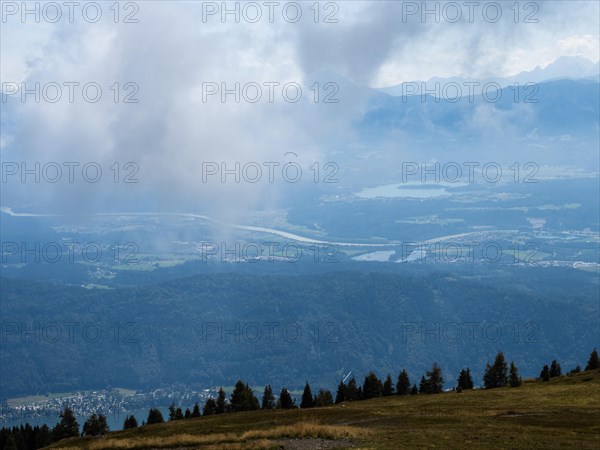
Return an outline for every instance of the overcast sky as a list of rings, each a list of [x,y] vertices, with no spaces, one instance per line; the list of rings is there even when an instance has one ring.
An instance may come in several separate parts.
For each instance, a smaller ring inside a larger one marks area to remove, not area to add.
[[[39,70],[52,77],[60,64],[68,63],[73,77],[89,71],[123,70],[160,63],[163,73],[170,67],[179,67],[197,75],[199,69],[215,74],[233,69],[274,78],[331,69],[358,82],[378,86],[437,76],[505,76],[547,65],[564,54],[581,56],[596,62],[599,58],[599,1],[556,1],[520,2],[516,9],[513,2],[429,2],[425,7],[423,2],[353,1],[322,2],[317,19],[311,2],[300,2],[302,16],[293,24],[298,9],[286,1],[270,7],[263,2],[251,2],[260,8],[261,17],[253,24],[258,9],[243,2],[229,2],[231,10],[239,3],[239,24],[234,14],[227,15],[223,24],[221,2],[146,1],[136,3],[136,10],[123,2],[118,24],[114,24],[115,13],[106,2],[102,4],[102,17],[94,24],[95,7],[84,11],[82,6],[72,9],[73,23],[69,23],[69,7],[58,1],[62,17],[55,23],[56,8],[40,6],[39,24],[33,14],[26,15],[23,24],[21,2],[3,2],[2,45],[2,80],[21,80]],[[121,23],[129,19],[139,23]]]
[[[558,1],[522,2],[481,2],[471,7],[463,2],[428,2],[427,8],[434,12],[422,17],[423,2],[344,1],[319,3],[318,14],[312,2],[280,2],[271,9],[263,2],[239,2],[239,22],[233,14],[221,16],[221,2],[146,1],[121,2],[117,18],[111,2],[99,2],[102,15],[96,22],[97,8],[84,1],[72,11],[62,2],[28,3],[28,9],[40,8],[39,24],[34,13],[22,16],[22,2],[2,2],[1,45],[1,77],[3,83],[97,82],[103,89],[103,98],[99,103],[75,102],[3,104],[2,160],[84,161],[136,161],[143,181],[136,189],[168,185],[170,196],[163,201],[172,204],[174,195],[199,204],[216,196],[199,181],[199,169],[204,161],[280,161],[288,151],[307,161],[319,160],[323,138],[344,130],[334,125],[353,108],[311,109],[303,102],[220,103],[203,101],[203,83],[303,82],[319,71],[332,70],[360,85],[383,86],[413,80],[453,76],[476,77],[505,76],[547,65],[561,56],[581,56],[596,62],[599,58],[599,1]],[[261,187],[248,186],[234,200],[246,206],[265,194]],[[125,82],[135,83],[137,104],[123,104]],[[74,202],[89,186],[60,194]],[[120,103],[109,101],[115,81],[119,83]],[[52,185],[39,192],[40,197],[54,195]],[[230,185],[217,187],[228,192]]]

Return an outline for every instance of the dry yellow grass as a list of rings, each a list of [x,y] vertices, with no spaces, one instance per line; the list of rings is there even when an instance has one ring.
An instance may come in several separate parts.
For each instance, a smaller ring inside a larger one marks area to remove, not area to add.
[[[334,439],[349,439],[363,437],[368,433],[365,429],[360,429],[348,426],[338,425],[323,425],[316,422],[300,422],[292,425],[282,426],[278,426],[269,430],[251,430],[246,432],[241,435],[241,439],[272,438],[309,438]]]
[[[198,445],[215,446],[222,448],[237,449],[258,448],[271,448],[274,444],[271,440],[285,438],[315,438],[335,440],[340,439],[364,438],[366,431],[348,426],[332,425],[322,425],[315,422],[300,422],[295,424],[279,426],[264,430],[250,430],[241,434],[231,433],[223,433],[207,435],[177,434],[166,437],[142,437],[134,439],[122,439],[112,438],[99,440],[90,444],[89,448],[94,450],[109,449],[163,448]]]

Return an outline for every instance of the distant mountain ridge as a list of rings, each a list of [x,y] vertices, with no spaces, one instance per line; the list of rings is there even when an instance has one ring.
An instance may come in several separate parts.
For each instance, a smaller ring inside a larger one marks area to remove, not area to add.
[[[402,83],[387,87],[378,88],[377,90],[393,96],[414,95],[420,95],[420,92],[416,94],[411,94],[415,84],[419,86],[421,91],[431,92],[435,90],[436,84],[443,85],[450,83],[457,83],[461,85],[468,83],[478,83],[472,87],[476,96],[481,94],[483,86],[496,84],[503,88],[514,85],[516,83],[522,86],[528,83],[540,83],[560,79],[572,79],[576,80],[585,79],[597,81],[600,76],[600,61],[595,63],[585,58],[574,56],[562,56],[544,68],[538,67],[531,71],[525,71],[515,75],[507,77],[473,78],[450,77],[446,78],[440,77],[434,77],[426,81],[418,80]],[[424,83],[425,89],[421,88]]]

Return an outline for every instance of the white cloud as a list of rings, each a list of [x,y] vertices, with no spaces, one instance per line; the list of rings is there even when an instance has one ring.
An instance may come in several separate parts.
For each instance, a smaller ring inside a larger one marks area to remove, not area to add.
[[[66,204],[81,204],[84,197],[92,210],[99,203],[122,201],[144,194],[169,207],[190,205],[201,210],[211,204],[225,204],[226,211],[251,209],[265,198],[277,198],[278,186],[222,183],[204,184],[201,180],[202,161],[249,162],[282,161],[285,153],[293,150],[306,163],[320,159],[326,146],[336,137],[344,134],[354,111],[353,105],[316,105],[308,101],[311,91],[304,90],[305,103],[289,104],[279,97],[275,103],[203,103],[199,94],[203,82],[276,82],[299,81],[312,73],[329,68],[361,84],[393,84],[402,81],[452,75],[475,76],[506,75],[540,66],[564,54],[588,56],[598,52],[598,5],[583,2],[578,10],[572,2],[558,2],[540,9],[540,24],[515,24],[508,20],[495,24],[479,21],[469,24],[402,22],[401,2],[339,2],[338,23],[315,23],[306,2],[300,23],[287,23],[278,15],[272,24],[263,19],[261,23],[202,21],[200,2],[141,2],[137,24],[113,23],[109,14],[96,24],[83,21],[35,24],[13,21],[2,25],[2,81],[99,83],[104,89],[102,102],[19,103],[2,104],[4,118],[15,119],[2,137],[2,158],[48,161],[136,162],[140,165],[139,186],[33,186],[38,202],[53,202],[59,197]],[[138,84],[137,105],[111,102],[114,82],[119,82],[121,99],[125,81]],[[14,189],[15,196],[24,195],[25,185]]]
[[[504,3],[502,20],[497,23],[490,23],[475,14],[473,23],[456,23],[427,21],[418,24],[419,32],[397,42],[386,61],[381,65],[376,76],[372,80],[372,86],[388,86],[414,80],[428,80],[434,77],[468,77],[479,78],[512,76],[523,71],[531,71],[538,66],[544,67],[562,56],[581,56],[597,63],[599,56],[600,3],[595,2],[567,1],[536,2],[540,10],[533,16],[538,23],[514,23],[512,4]],[[526,16],[521,10],[520,21]],[[521,9],[527,2],[520,2]]]

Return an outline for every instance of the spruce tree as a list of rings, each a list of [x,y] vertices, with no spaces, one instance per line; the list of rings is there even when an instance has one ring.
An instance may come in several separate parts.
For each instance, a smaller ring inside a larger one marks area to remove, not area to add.
[[[312,408],[314,405],[314,400],[312,394],[311,389],[308,382],[306,382],[301,401],[300,408],[304,409],[307,408]]]
[[[95,436],[98,434],[96,434],[98,427],[98,418],[96,413],[94,413],[84,422],[82,434],[84,436]]]
[[[388,374],[386,379],[383,385],[382,395],[385,396],[389,396],[393,395],[394,391],[394,389],[392,379],[390,374]]]
[[[547,364],[545,364],[541,370],[539,378],[543,381],[549,381],[550,377],[550,372],[549,368]]]
[[[106,416],[103,414],[99,414],[98,417],[98,431],[100,435],[104,435],[110,431],[107,421]]]
[[[383,387],[381,382],[374,372],[370,372],[365,378],[362,389],[362,399],[369,399],[382,396]]]
[[[220,387],[218,391],[218,393],[216,403],[216,414],[221,414],[225,413],[227,408],[226,403],[226,398],[225,393],[222,387]]]
[[[217,402],[211,397],[206,400],[206,401],[203,407],[203,411],[202,414],[203,416],[207,416],[219,414],[218,409]]]
[[[315,397],[315,406],[318,407],[322,407],[329,406],[333,404],[333,398],[332,393],[328,390],[320,389],[318,394]]]
[[[403,369],[401,373],[399,374],[397,383],[396,388],[396,394],[399,395],[407,395],[410,393],[411,387],[410,381],[407,372]]]
[[[435,394],[443,391],[444,377],[443,379],[442,370],[436,363],[434,363],[431,370],[427,372],[427,382],[429,393]]]
[[[138,423],[137,420],[134,415],[132,415],[126,417],[124,422],[123,427],[124,430],[138,427]]]
[[[79,425],[71,408],[65,407],[59,416],[60,420],[56,425],[53,430],[53,436],[56,441],[66,438],[79,436]]]
[[[466,382],[465,389],[473,389],[474,385],[472,377],[472,375],[469,368],[467,366],[466,375]]]
[[[147,425],[155,424],[164,422],[164,419],[162,414],[160,410],[156,408],[151,408],[149,411],[148,416],[146,422]]]
[[[201,416],[201,415],[198,403],[195,403],[195,404],[192,411],[191,418],[197,418]]]
[[[291,396],[286,388],[282,388],[277,404],[277,408],[284,409],[291,409],[296,408],[295,401]]]
[[[252,389],[246,384],[245,394],[246,404],[246,410],[259,410],[260,406],[259,402],[257,398],[254,394]]]
[[[463,386],[464,382],[465,384],[466,373],[467,372],[463,369],[462,368],[457,379],[457,384],[456,389],[461,391],[464,389]]]
[[[259,404],[257,398],[254,396],[253,391],[248,384],[244,384],[241,380],[238,380],[235,386],[234,390],[231,395],[230,402],[230,407],[233,412],[255,410],[259,409]]]
[[[176,408],[174,403],[172,403],[169,407],[169,421],[182,420],[184,417],[181,408],[179,407]]]
[[[340,380],[336,393],[335,404],[338,404],[347,400],[347,387],[342,380],[341,382]]]
[[[419,388],[419,392],[420,394],[424,394],[429,393],[429,389],[427,383],[427,381],[424,375],[423,375],[420,381]]]
[[[51,429],[45,424],[40,427],[39,428],[38,432],[35,437],[34,442],[34,447],[39,448],[46,447],[52,444],[53,439]],[[136,425],[137,427],[137,422]]]
[[[503,353],[499,352],[496,356],[495,360],[493,365],[486,364],[486,368],[483,380],[484,382],[484,387],[487,389],[496,388],[505,386],[508,382],[508,368]]]
[[[184,416],[185,419],[189,419],[191,416],[191,412],[189,408],[186,408]]]
[[[558,377],[562,375],[562,370],[560,364],[555,360],[554,359],[551,363],[550,368],[550,378]]]
[[[99,414],[93,413],[84,424],[83,429],[83,436],[101,436],[107,433],[109,429],[106,418],[103,414]]]
[[[261,409],[265,410],[269,410],[274,408],[275,406],[275,402],[274,397],[271,386],[267,385],[264,389],[262,400]]]
[[[347,390],[346,399],[348,401],[357,401],[361,399],[362,397],[361,390],[358,388],[354,375],[350,380],[347,386]]]
[[[520,376],[519,375],[518,370],[515,364],[511,361],[509,372],[509,385],[512,387],[517,387],[521,386],[522,382],[522,380]]]
[[[585,368],[586,371],[591,370],[595,370],[600,368],[600,358],[596,349],[597,348],[594,348],[589,357],[587,364]]]
[[[410,395],[417,395],[418,393],[418,389],[416,385],[417,384],[413,384],[413,385],[410,391]]]
[[[245,384],[240,380],[238,380],[235,385],[234,389],[230,397],[230,407],[232,411],[243,411],[244,409],[245,396],[244,394],[245,388]]]
[[[464,390],[473,389],[473,382],[471,373],[469,368],[465,369],[462,369],[459,374],[457,382],[457,386],[460,390]]]

